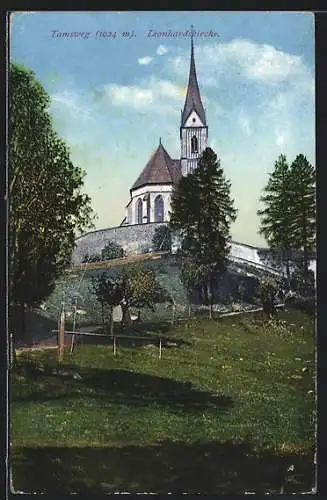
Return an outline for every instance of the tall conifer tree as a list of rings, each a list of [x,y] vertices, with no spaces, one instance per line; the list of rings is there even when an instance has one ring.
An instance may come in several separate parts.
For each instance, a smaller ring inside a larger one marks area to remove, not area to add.
[[[210,307],[210,317],[212,317],[213,293],[214,282],[222,273],[226,266],[229,252],[230,230],[231,223],[235,221],[237,212],[230,194],[231,183],[225,179],[223,170],[215,152],[210,148],[206,148],[203,153],[194,172],[187,176],[182,178],[179,184],[175,189],[172,196],[170,225],[172,229],[179,231],[183,241],[182,253],[201,269],[201,274],[206,276],[206,286]]]

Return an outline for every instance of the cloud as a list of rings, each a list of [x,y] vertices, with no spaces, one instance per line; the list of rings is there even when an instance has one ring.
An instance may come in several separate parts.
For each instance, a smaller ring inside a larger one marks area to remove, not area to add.
[[[86,122],[94,119],[91,112],[87,107],[84,99],[82,95],[74,91],[65,89],[66,90],[52,94],[52,99],[51,106],[54,111],[62,112],[64,116],[67,116],[67,111],[70,119],[71,118],[78,120],[82,122]]]
[[[243,110],[239,113],[238,122],[242,131],[244,135],[248,136],[252,135],[252,128],[250,124],[250,117],[246,116]]]
[[[299,80],[299,84],[309,88],[313,88],[314,77],[305,64],[302,57],[278,50],[273,45],[261,44],[245,39],[235,39],[225,43],[213,43],[195,47],[195,54],[197,67],[201,82],[205,85],[211,86],[218,83],[221,79],[226,77],[244,79],[269,85],[274,85],[294,79]],[[170,58],[168,63],[172,71],[179,75],[185,75],[188,70],[189,62],[189,51],[182,51],[178,53],[176,57]]]
[[[156,53],[158,55],[163,55],[167,53],[168,52],[168,48],[166,46],[162,45],[161,45],[157,48]]]
[[[146,56],[138,59],[138,63],[141,65],[148,65],[153,59],[152,57]]]
[[[104,89],[106,95],[112,104],[119,106],[125,106],[141,110],[141,109],[152,110],[159,112],[165,111],[168,112],[175,112],[177,102],[182,103],[186,92],[186,88],[175,84],[167,80],[157,78],[153,76],[137,86],[128,86],[112,84],[107,84]]]
[[[147,106],[152,103],[154,98],[152,89],[149,89],[136,86],[128,86],[107,84],[106,88],[108,95],[112,103],[116,105],[125,105],[135,107],[137,108]]]

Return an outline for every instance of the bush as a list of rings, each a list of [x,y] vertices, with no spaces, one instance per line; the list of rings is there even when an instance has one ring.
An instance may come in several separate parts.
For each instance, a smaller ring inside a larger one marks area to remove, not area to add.
[[[261,279],[259,286],[259,293],[260,299],[264,312],[268,314],[273,314],[275,311],[276,295],[278,291],[278,285],[275,279],[270,277],[266,277]]]
[[[171,251],[172,241],[172,236],[170,228],[166,225],[156,227],[152,241],[153,249],[155,251]]]
[[[123,257],[124,255],[124,249],[118,244],[112,241],[108,241],[104,248],[103,248],[101,252],[101,256],[102,260],[109,260]]]
[[[90,254],[85,254],[83,258],[82,259],[82,263],[97,262],[101,261],[101,256],[97,254],[93,254],[89,255]]]
[[[310,269],[306,275],[301,269],[296,269],[291,276],[290,284],[292,289],[293,290],[302,296],[307,297],[313,297],[315,294],[315,284],[314,273]]]
[[[314,297],[292,296],[294,297],[288,297],[286,300],[286,305],[302,311],[305,312],[311,316],[315,316],[316,312],[316,301]]]

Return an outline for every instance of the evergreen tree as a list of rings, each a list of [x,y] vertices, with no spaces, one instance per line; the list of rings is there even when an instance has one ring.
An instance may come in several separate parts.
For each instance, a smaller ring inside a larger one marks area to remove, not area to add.
[[[261,218],[261,223],[259,233],[263,235],[271,249],[280,253],[282,263],[286,268],[286,274],[289,281],[290,275],[290,268],[291,252],[293,243],[292,232],[292,202],[294,197],[292,190],[290,169],[285,155],[280,155],[275,163],[274,171],[270,174],[268,182],[264,189],[264,193],[260,200],[265,206],[262,210],[258,210],[258,214]]]
[[[11,325],[15,329],[24,330],[24,307],[37,305],[49,295],[53,289],[57,278],[70,262],[77,235],[92,227],[92,211],[89,197],[82,193],[84,172],[70,161],[68,148],[55,132],[49,112],[50,98],[36,79],[34,73],[17,64],[11,64],[9,75],[9,161],[8,184],[9,222],[9,284],[10,320],[15,319],[20,311],[22,321],[21,325]]]
[[[304,276],[308,276],[309,256],[315,247],[316,223],[315,185],[315,170],[303,154],[299,154],[292,163],[290,168],[291,180],[291,186],[293,197],[291,205],[292,213],[292,238],[294,248],[303,252],[303,270]]]
[[[169,227],[167,225],[163,225],[156,228],[154,234],[152,241],[153,249],[155,251],[171,251],[172,239],[171,231]]]
[[[200,268],[202,280],[205,284],[207,294],[210,307],[210,317],[212,317],[213,293],[214,282],[220,277],[226,266],[229,252],[230,230],[231,223],[235,221],[237,212],[230,194],[230,182],[226,180],[224,173],[216,154],[211,148],[206,148],[198,162],[198,166],[192,174],[182,178],[179,184],[173,191],[171,207],[170,227],[179,232],[183,241],[182,254],[190,260]]]

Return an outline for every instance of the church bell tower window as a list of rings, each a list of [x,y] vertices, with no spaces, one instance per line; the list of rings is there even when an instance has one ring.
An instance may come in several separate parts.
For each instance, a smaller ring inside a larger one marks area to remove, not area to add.
[[[198,141],[196,136],[193,136],[191,140],[191,153],[198,153]]]

